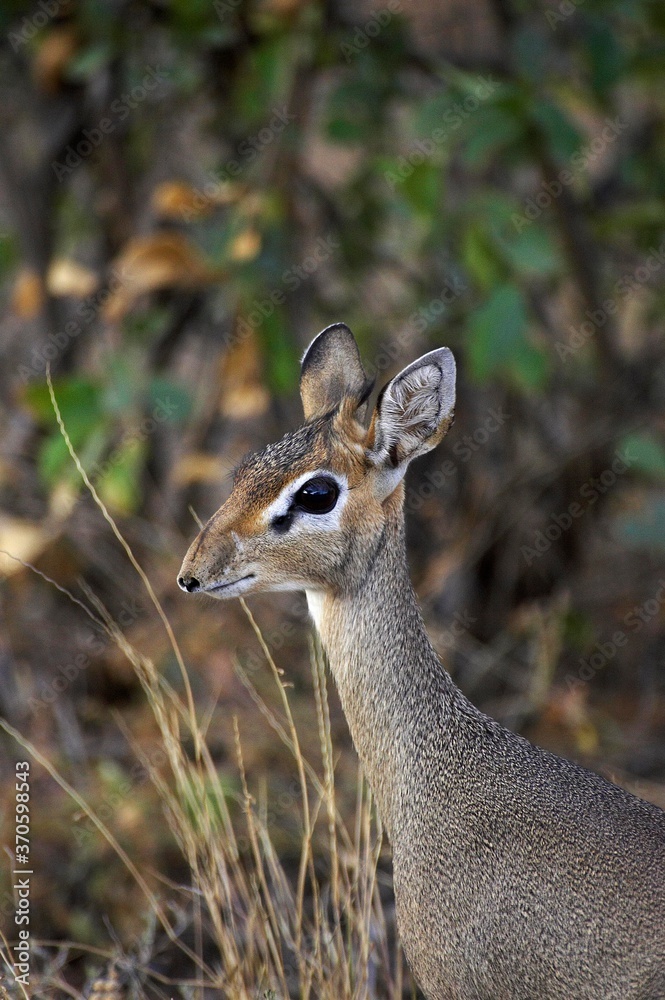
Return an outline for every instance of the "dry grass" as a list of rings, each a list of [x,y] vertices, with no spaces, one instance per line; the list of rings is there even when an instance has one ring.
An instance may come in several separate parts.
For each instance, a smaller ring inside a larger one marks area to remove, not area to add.
[[[143,962],[116,949],[106,964],[97,961],[96,980],[86,991],[89,996],[132,997],[183,996],[198,1000],[211,996],[240,1000],[301,998],[327,1000],[399,1000],[403,997],[402,960],[380,897],[376,871],[383,837],[366,784],[359,773],[355,815],[346,823],[337,806],[325,670],[321,650],[313,646],[310,665],[322,759],[315,765],[304,758],[282,676],[248,607],[244,608],[261,644],[274,682],[276,708],[262,697],[238,665],[239,675],[259,710],[291,754],[299,790],[296,802],[301,832],[300,857],[295,872],[280,860],[272,839],[265,806],[250,790],[261,776],[247,774],[237,719],[233,720],[240,794],[229,796],[205,742],[205,721],[198,717],[176,638],[148,579],[84,471],[69,440],[51,389],[54,408],[72,457],[100,509],[136,569],[167,632],[181,670],[184,698],[160,674],[151,660],[134,647],[95,595],[86,590],[90,611],[133,666],[154,716],[169,766],[157,769],[126,732],[160,796],[165,820],[190,870],[191,884],[180,907],[164,901],[164,888],[141,872],[104,822],[40,751],[4,721],[0,723],[63,788],[119,856],[142,891],[154,937],[166,937],[186,975],[177,980],[166,980],[151,968],[149,947],[143,949]],[[34,975],[32,996],[78,996],[53,958],[39,981]]]

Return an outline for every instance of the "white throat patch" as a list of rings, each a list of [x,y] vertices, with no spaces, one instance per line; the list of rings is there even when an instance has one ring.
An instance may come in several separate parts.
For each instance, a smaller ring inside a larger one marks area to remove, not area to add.
[[[307,589],[306,594],[309,612],[319,633],[320,631],[323,612],[323,608],[324,594],[319,591],[315,591]]]

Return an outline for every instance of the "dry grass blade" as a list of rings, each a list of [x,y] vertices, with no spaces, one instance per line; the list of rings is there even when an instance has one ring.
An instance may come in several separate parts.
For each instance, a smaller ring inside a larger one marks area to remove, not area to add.
[[[332,745],[324,659],[320,643],[311,642],[310,653],[318,725],[324,771],[325,784],[324,789],[328,820],[328,838],[331,861],[331,881],[334,931],[337,947],[340,955],[344,953],[344,945],[341,922],[339,860],[334,792],[334,769],[332,755]],[[348,962],[342,963],[346,978],[345,987],[350,994],[351,986]]]
[[[180,649],[170,623],[146,573],[138,562],[131,548],[121,532],[82,465],[66,429],[56,398],[50,373],[48,366],[46,374],[50,398],[61,434],[71,457],[86,486],[105,519],[124,550],[130,562],[139,576],[162,622],[178,664],[186,694],[191,732],[195,742],[197,756],[200,752],[200,739],[191,687]]]
[[[294,757],[296,753],[296,748],[288,734],[274,712],[261,697],[238,662],[236,661],[235,668],[237,676],[261,713]],[[325,785],[310,763],[303,757],[303,765],[315,791],[319,797],[325,798]],[[335,803],[334,804],[336,822],[339,836],[341,837],[344,848],[351,853],[353,849],[353,843]],[[332,755],[332,746],[330,751]]]
[[[198,964],[197,957],[176,935],[158,900],[134,863],[112,833],[78,792],[66,780],[52,763],[28,740],[4,719],[0,718],[0,727],[36,760],[71,799],[77,804],[79,808],[90,820],[118,856],[139,886],[169,939],[193,961]],[[212,971],[205,967],[206,974],[212,978]]]
[[[398,962],[396,979],[390,978],[387,931],[375,878],[382,836],[372,813],[371,798],[360,773],[354,831],[350,831],[341,816],[337,803],[325,667],[321,649],[312,648],[311,669],[323,774],[305,759],[281,672],[250,610],[241,602],[270,667],[282,713],[264,701],[238,664],[237,674],[265,719],[291,753],[297,771],[301,821],[297,874],[292,875],[276,849],[268,819],[267,792],[257,809],[252,799],[236,719],[234,733],[240,794],[230,793],[204,739],[213,709],[197,720],[186,673],[174,636],[172,643],[185,682],[187,703],[158,671],[153,661],[135,648],[98,597],[82,581],[86,612],[120,649],[134,669],[153,714],[169,769],[157,767],[117,713],[114,717],[158,793],[169,828],[189,868],[192,887],[185,892],[186,905],[175,910],[193,932],[192,945],[185,943],[142,873],[97,814],[39,750],[2,719],[0,726],[43,766],[116,852],[145,896],[150,910],[167,937],[188,959],[190,974],[177,981],[183,991],[201,995],[209,988],[228,1000],[254,1000],[263,993],[263,984],[283,1000],[296,996],[301,1000],[376,1000],[376,960],[384,962],[385,1000],[401,1000],[401,970]],[[174,635],[147,577],[94,490],[69,441],[49,379],[49,389],[59,425],[75,464],[146,588],[170,636]],[[172,982],[143,962],[129,961],[129,966],[164,984]],[[237,799],[248,832],[247,848],[241,843],[233,802]],[[191,760],[182,744],[181,728],[190,729],[196,750]],[[44,973],[42,983],[50,988],[62,976]],[[184,891],[162,880],[172,893]],[[324,882],[316,868],[327,870]],[[207,960],[213,946],[217,959]]]
[[[4,549],[0,549],[0,553],[15,561],[38,576],[51,586],[64,595],[73,603],[81,608],[85,613],[93,622],[97,626],[103,628],[103,624],[93,613],[87,605],[86,605],[66,588],[60,584],[47,574],[28,561],[18,557]]]
[[[256,872],[261,889],[263,901],[268,918],[266,929],[266,936],[274,964],[280,980],[280,986],[285,997],[289,995],[284,973],[284,963],[281,948],[281,937],[280,926],[266,878],[253,809],[252,802],[247,783],[237,720],[234,716],[234,734],[238,766],[242,784],[244,800],[244,809]]]

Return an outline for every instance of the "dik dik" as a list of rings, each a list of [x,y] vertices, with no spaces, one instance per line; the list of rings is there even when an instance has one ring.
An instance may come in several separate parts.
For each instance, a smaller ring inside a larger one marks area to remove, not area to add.
[[[302,362],[301,388],[306,424],[240,464],[231,496],[202,530],[185,557],[178,583],[185,590],[225,598],[262,591],[304,589],[330,662],[348,723],[392,844],[398,928],[412,968],[429,1000],[665,1000],[665,813],[577,765],[530,744],[476,709],[455,686],[429,642],[409,578],[404,541],[403,481],[408,462],[435,447],[452,424],[455,395],[455,363],[448,348],[436,350],[415,361],[390,382],[379,397],[368,431],[362,419],[370,389],[354,338],[347,327],[340,323],[324,330],[310,346]]]

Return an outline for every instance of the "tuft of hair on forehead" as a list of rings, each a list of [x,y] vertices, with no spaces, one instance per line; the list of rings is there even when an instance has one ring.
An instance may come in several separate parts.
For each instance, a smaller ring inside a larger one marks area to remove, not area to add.
[[[238,490],[236,499],[256,511],[278,497],[285,484],[314,469],[331,468],[351,477],[358,475],[366,465],[365,446],[367,431],[356,418],[356,407],[349,402],[340,404],[333,412],[308,421],[298,428],[285,434],[281,439],[245,456],[234,471],[234,490]]]
[[[328,446],[332,428],[330,417],[326,415],[307,422],[300,427],[287,433],[278,441],[267,445],[263,448],[245,455],[236,468],[234,474],[234,483],[249,476],[259,475],[263,478],[278,473],[282,473],[295,466],[299,467],[310,460],[314,454],[319,455]]]

